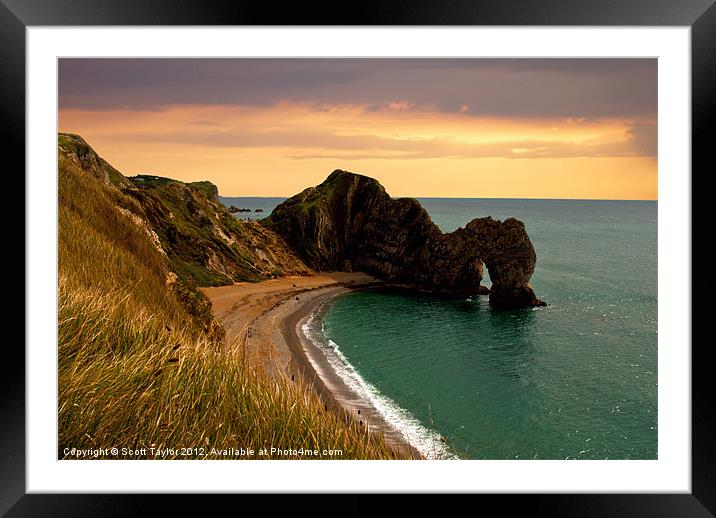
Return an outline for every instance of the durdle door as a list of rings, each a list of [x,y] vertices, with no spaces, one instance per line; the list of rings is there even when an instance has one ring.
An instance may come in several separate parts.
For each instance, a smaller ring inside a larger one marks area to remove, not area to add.
[[[278,206],[264,222],[282,236],[308,265],[318,271],[345,270],[364,271],[386,282],[446,295],[468,296],[490,292],[490,304],[497,308],[514,308],[546,305],[535,296],[529,281],[536,265],[536,254],[522,222],[512,218],[500,222],[489,217],[475,219],[462,228],[447,234],[442,233],[418,201],[410,198],[393,199],[375,179],[337,169],[320,185],[306,189]],[[481,285],[484,265],[488,268],[493,284],[491,291]]]

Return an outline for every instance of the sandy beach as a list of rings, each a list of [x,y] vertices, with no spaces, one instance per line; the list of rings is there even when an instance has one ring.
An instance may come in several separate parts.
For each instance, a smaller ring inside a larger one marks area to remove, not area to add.
[[[226,348],[245,354],[250,366],[261,370],[271,376],[299,376],[312,385],[325,404],[334,411],[347,414],[376,433],[383,433],[389,444],[401,449],[409,447],[417,459],[421,456],[406,437],[386,420],[371,402],[347,385],[334,369],[323,351],[305,335],[303,328],[308,319],[328,300],[355,289],[365,289],[381,283],[365,273],[334,272],[304,277],[286,277],[255,283],[237,283],[233,285],[201,289],[212,302],[214,314],[226,331]]]

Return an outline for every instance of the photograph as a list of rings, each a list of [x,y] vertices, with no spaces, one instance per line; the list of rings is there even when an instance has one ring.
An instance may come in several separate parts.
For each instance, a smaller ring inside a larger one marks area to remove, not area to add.
[[[655,57],[59,57],[57,68],[57,460],[446,460],[454,464],[472,460],[659,460],[658,364],[659,60]]]

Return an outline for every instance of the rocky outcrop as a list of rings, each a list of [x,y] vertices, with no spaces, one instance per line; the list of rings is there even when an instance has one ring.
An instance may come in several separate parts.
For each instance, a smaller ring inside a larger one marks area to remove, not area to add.
[[[390,283],[441,294],[467,296],[487,292],[482,284],[483,266],[487,266],[493,284],[490,293],[490,304],[498,308],[512,308],[545,305],[535,295],[529,281],[535,267],[536,255],[523,223],[513,218],[498,222],[490,218],[478,218],[452,233],[443,234],[417,200],[408,198],[392,199],[377,180],[337,169],[319,186],[309,188],[279,205],[263,223],[280,234],[308,265],[317,270],[364,271]]]
[[[122,188],[131,186],[131,182],[118,171],[96,153],[87,143],[83,138],[78,135],[66,133],[58,133],[58,152],[59,156],[70,161],[96,178],[106,185]]]

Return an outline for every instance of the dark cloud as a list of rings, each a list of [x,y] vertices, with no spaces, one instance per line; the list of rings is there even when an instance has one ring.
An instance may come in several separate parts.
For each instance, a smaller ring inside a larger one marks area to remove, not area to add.
[[[145,110],[161,110],[169,106],[191,104],[267,106],[282,101],[310,103],[318,109],[335,104],[356,104],[379,110],[397,101],[420,107],[428,107],[445,112],[462,112],[469,116],[602,118],[606,117],[655,118],[657,106],[657,61],[652,59],[290,59],[59,59],[59,108]]]

